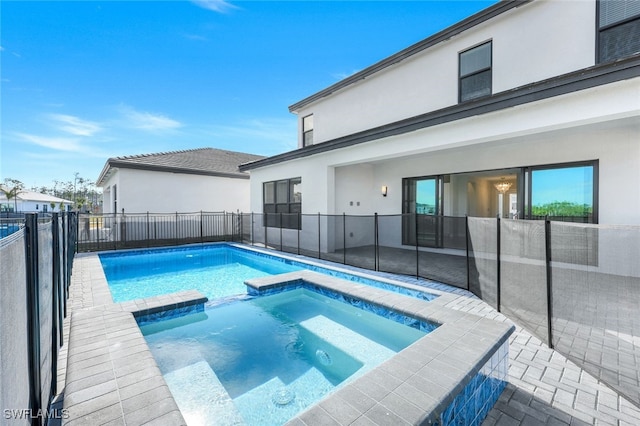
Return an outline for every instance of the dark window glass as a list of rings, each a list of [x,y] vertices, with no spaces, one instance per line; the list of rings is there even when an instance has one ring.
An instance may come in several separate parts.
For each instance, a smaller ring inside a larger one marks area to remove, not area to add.
[[[600,0],[599,3],[598,31],[599,29],[598,42],[598,58],[599,62],[607,62],[612,61],[640,53],[640,0]]]
[[[283,181],[278,181],[276,185],[276,203],[280,204],[284,203],[288,203],[289,184],[289,180],[281,180]]]
[[[488,70],[483,72],[461,79],[461,92],[463,96],[462,101],[473,99],[491,94],[491,71]]]
[[[600,0],[599,19],[599,24],[601,28],[624,21],[633,16],[640,15],[640,1],[636,0]]]
[[[313,132],[314,126],[313,115],[310,115],[303,118],[303,146],[313,145]]]
[[[275,203],[275,182],[268,182],[264,184],[264,203],[267,204],[271,204]]]
[[[291,203],[301,203],[302,201],[302,186],[300,177],[295,179],[291,179],[289,188],[290,190],[290,197],[289,199]]]
[[[484,44],[460,53],[459,62],[460,94],[460,100],[461,102],[489,95],[491,94],[492,82],[491,62],[492,58],[492,43],[490,42]]]
[[[301,177],[271,182],[267,182],[263,184],[263,196],[264,202],[263,211],[265,215],[264,225],[270,227],[280,227],[292,229],[300,229],[300,224],[299,215],[301,211],[302,187]]]
[[[627,57],[640,52],[640,18],[629,22],[625,23],[600,32],[599,37],[599,58],[600,62],[607,62],[622,58]]]

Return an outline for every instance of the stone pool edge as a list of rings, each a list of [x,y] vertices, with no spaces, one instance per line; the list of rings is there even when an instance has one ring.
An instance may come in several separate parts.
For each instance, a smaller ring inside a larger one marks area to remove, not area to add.
[[[248,280],[249,294],[271,294],[298,287],[323,289],[379,306],[393,313],[403,314],[423,322],[440,324],[437,328],[371,371],[340,388],[289,421],[286,425],[295,426],[324,424],[347,425],[354,423],[377,424],[376,419],[383,418],[395,424],[421,425],[426,424],[440,424],[446,410],[451,410],[453,402],[500,348],[507,345],[507,350],[503,356],[508,360],[508,338],[515,330],[514,324],[498,322],[445,307],[459,296],[443,293],[431,302],[309,271],[297,271],[290,273]]]
[[[349,424],[356,420],[363,424],[376,424],[394,417],[401,424],[437,424],[440,416],[454,398],[479,371],[485,361],[500,347],[504,348],[515,327],[445,307],[460,295],[427,290],[440,296],[428,302],[380,289],[308,271],[290,273],[328,288],[340,287],[338,292],[353,291],[356,297],[382,304],[394,310],[403,311],[442,325],[386,362],[312,406],[290,421],[291,425],[318,424]],[[186,424],[142,335],[133,314],[142,315],[178,307],[183,302],[207,300],[195,290],[133,301],[114,304],[97,253],[82,255],[90,276],[81,278],[83,295],[88,295],[85,308],[72,311],[64,406],[70,417],[62,421],[64,425],[97,424]],[[297,279],[287,274],[264,278],[284,282]],[[436,395],[432,389],[440,389]]]
[[[114,304],[97,254],[90,254],[84,259],[90,271],[89,282],[83,282],[83,293],[90,295],[89,306],[71,311],[66,374],[63,405],[67,418],[62,419],[62,424],[70,426],[92,424],[125,425],[158,424],[187,425],[139,328],[136,318],[170,311],[183,310],[198,306],[204,308],[207,298],[197,291],[193,290]]]

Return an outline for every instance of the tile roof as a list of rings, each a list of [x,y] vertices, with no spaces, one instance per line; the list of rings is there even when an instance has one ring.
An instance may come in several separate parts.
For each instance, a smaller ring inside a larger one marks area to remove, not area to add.
[[[264,156],[211,148],[195,149],[117,157],[108,159],[97,181],[99,186],[107,178],[113,168],[124,168],[204,175],[243,178],[248,178],[248,174],[239,170],[239,165],[265,158]]]
[[[23,201],[42,202],[46,203],[55,202],[56,204],[62,202],[66,204],[72,204],[73,201],[68,200],[57,197],[50,195],[27,190],[22,190],[17,194],[17,199]],[[0,201],[7,202],[5,194],[0,192]]]

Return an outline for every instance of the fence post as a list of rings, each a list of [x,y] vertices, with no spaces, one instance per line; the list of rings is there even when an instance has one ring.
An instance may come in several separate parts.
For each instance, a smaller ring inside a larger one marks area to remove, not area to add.
[[[151,246],[150,245],[150,222],[149,211],[147,211],[146,214],[146,231],[147,247]]]
[[[38,217],[37,213],[26,213],[25,218],[26,285],[27,287],[27,309],[28,331],[29,375],[30,402],[32,413],[37,413],[42,407],[40,360],[40,330],[39,297],[38,242]]]
[[[547,316],[548,338],[548,346],[553,350],[552,329],[552,288],[551,251],[551,223],[547,216],[545,223],[545,255],[546,273],[547,295]]]
[[[52,235],[52,317],[51,340],[51,396],[57,395],[57,372],[58,342],[62,343],[62,333],[58,334],[62,329],[62,320],[60,316],[61,309],[59,305],[60,297],[59,291],[60,287],[59,261],[60,259],[58,217],[58,213],[52,213],[51,225]]]
[[[319,211],[318,214],[318,258],[319,260],[321,257],[321,215]]]
[[[343,212],[343,259],[343,264],[346,264],[346,214],[347,213]]]
[[[297,215],[297,255],[301,254],[300,253],[300,235],[302,223],[302,216],[301,212],[298,212]]]
[[[61,264],[62,272],[62,277],[63,281],[62,285],[63,293],[63,306],[64,316],[66,319],[67,313],[67,275],[67,267],[66,263],[67,255],[67,242],[66,219],[67,213],[63,213],[61,217],[62,221],[62,266]]]
[[[416,278],[419,278],[420,274],[419,275],[420,270],[419,255],[418,232],[418,215],[417,210],[415,214],[414,212],[415,232],[416,256]]]
[[[469,219],[468,214],[465,214],[465,232],[466,254],[466,259],[467,281],[467,290],[470,291],[470,255],[469,257],[470,252],[469,241],[470,237],[469,226]]]
[[[204,231],[203,216],[203,212],[201,209],[200,214],[200,238],[202,244],[204,241]]]
[[[227,215],[226,211],[223,211],[223,235],[224,241],[227,241],[227,232],[228,234],[227,225]]]
[[[379,270],[379,256],[378,249],[379,251],[378,240],[378,212],[374,213],[374,270],[377,271]]]
[[[267,244],[268,240],[267,236],[268,228],[268,222],[267,224],[268,218],[268,213],[264,213],[264,211],[262,215],[263,217],[264,237],[264,247],[267,248]]]
[[[283,249],[283,244],[282,240],[283,236],[283,227],[282,216],[282,212],[280,212],[279,215],[280,241],[280,250],[282,253]]]
[[[501,244],[500,242],[501,238],[500,221],[500,217],[498,214],[497,219],[497,244],[496,248],[497,262],[497,269],[496,273],[497,281],[497,292],[496,297],[497,311],[501,313],[501,275],[500,266],[501,258],[500,260]]]
[[[252,210],[251,215],[251,223],[250,234],[250,238],[251,246],[255,245],[254,244],[254,213]]]
[[[176,210],[175,217],[175,243],[177,246],[178,242],[178,237],[179,233],[178,228],[178,213]]]

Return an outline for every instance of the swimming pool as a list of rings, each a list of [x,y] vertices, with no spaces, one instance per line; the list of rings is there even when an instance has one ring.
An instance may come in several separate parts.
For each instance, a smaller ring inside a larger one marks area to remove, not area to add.
[[[389,283],[316,265],[269,254],[218,243],[214,244],[183,247],[101,253],[99,256],[114,302],[120,302],[151,297],[188,289],[196,289],[211,300],[246,294],[245,280],[301,270],[309,270],[363,284],[392,291],[425,300],[433,300],[436,296],[429,292],[402,287]]]
[[[185,419],[191,424],[247,424],[251,425],[282,424],[307,407],[350,380],[362,375],[424,336],[425,332],[399,323],[305,289],[296,289],[273,295],[211,307],[199,313],[140,326],[146,340]]]

